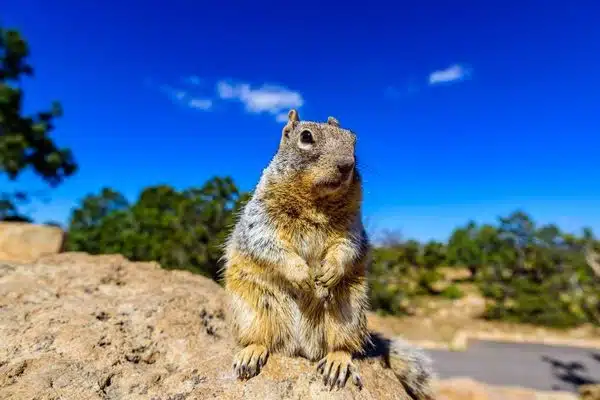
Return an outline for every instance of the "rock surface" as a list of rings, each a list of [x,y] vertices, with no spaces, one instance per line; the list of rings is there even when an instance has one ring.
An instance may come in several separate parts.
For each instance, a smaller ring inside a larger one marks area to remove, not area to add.
[[[600,384],[589,384],[585,385],[582,385],[579,389],[581,400],[600,400]]]
[[[390,370],[383,367],[378,360],[363,360],[358,362],[364,385],[360,392],[349,380],[344,390],[330,392],[324,389],[312,362],[273,355],[258,376],[245,382],[236,381],[230,366],[236,347],[228,331],[226,302],[223,290],[214,282],[184,271],[167,271],[152,263],[130,263],[120,256],[91,256],[75,253],[64,253],[43,258],[30,265],[0,265],[0,399],[208,399],[408,399],[402,386]]]
[[[458,378],[454,379],[449,379],[439,382],[437,386],[437,396],[436,400],[578,400],[577,396],[571,393],[557,392],[539,392],[527,389],[498,387],[489,385],[485,385],[467,378]]]
[[[59,253],[61,249],[64,239],[64,233],[61,229],[57,227],[19,222],[0,222],[0,260],[4,261],[21,262],[32,262],[41,256]]]
[[[116,255],[92,256],[80,253],[65,253],[42,258],[34,263],[22,265],[0,264],[0,399],[142,399],[159,400],[225,399],[409,399],[402,386],[390,369],[384,368],[377,358],[357,361],[365,388],[361,392],[349,381],[345,389],[331,392],[324,389],[312,363],[302,359],[272,355],[259,375],[245,382],[236,381],[231,368],[232,358],[237,349],[229,333],[227,305],[223,289],[211,280],[183,271],[162,270],[157,263],[132,263]],[[438,382],[438,400],[576,399],[571,395],[555,394],[551,397],[525,390],[488,387],[469,380],[460,379]]]

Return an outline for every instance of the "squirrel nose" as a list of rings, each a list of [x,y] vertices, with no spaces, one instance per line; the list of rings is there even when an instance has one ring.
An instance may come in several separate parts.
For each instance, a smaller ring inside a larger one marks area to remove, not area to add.
[[[339,161],[337,167],[339,171],[344,177],[348,175],[352,170],[354,166],[354,160],[350,159]]]

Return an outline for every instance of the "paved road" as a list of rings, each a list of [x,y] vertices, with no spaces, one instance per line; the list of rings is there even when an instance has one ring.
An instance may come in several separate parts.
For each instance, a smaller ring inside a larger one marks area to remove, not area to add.
[[[469,377],[490,384],[527,387],[538,390],[559,390],[576,392],[579,385],[590,383],[600,383],[600,350],[533,344],[505,343],[489,341],[480,341],[470,340],[467,352],[453,352],[441,350],[428,350],[434,361],[436,370],[441,378],[460,377]]]

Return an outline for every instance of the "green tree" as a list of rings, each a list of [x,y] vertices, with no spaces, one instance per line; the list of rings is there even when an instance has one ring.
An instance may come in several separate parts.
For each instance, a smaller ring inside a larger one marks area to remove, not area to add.
[[[123,195],[110,188],[103,188],[98,195],[89,195],[84,198],[80,207],[72,211],[66,244],[66,248],[70,251],[82,251],[94,254],[104,253],[109,254],[120,252],[123,238],[128,234],[125,228],[126,221],[130,220],[129,211],[129,204]]]
[[[560,327],[568,327],[587,322],[600,323],[600,313],[598,284],[585,261],[583,249],[585,242],[592,239],[588,235],[580,237],[562,232],[556,225],[550,224],[537,227],[531,216],[521,211],[516,211],[507,216],[499,218],[498,236],[495,240],[494,251],[488,259],[479,280],[479,285],[483,294],[491,300],[486,314],[487,318],[508,320]]]
[[[428,293],[437,293],[438,291],[435,286],[436,282],[443,278],[438,269],[442,265],[446,262],[446,250],[444,244],[437,241],[432,240],[423,245],[422,254],[420,258],[422,268],[419,269],[420,280],[420,286]]]
[[[69,149],[58,147],[50,136],[54,128],[54,120],[63,114],[59,102],[54,102],[48,110],[38,112],[32,115],[25,115],[23,109],[24,92],[21,87],[22,77],[32,77],[34,73],[33,67],[27,61],[30,51],[26,41],[17,30],[0,28],[0,175],[5,175],[10,181],[15,181],[22,172],[30,168],[48,184],[52,187],[59,185],[63,180],[76,172],[77,166]],[[18,212],[15,203],[26,198],[24,192],[13,195],[4,193],[0,202],[0,219],[24,219]]]
[[[159,185],[145,188],[135,203],[129,204],[122,195],[111,189],[103,189],[99,195],[89,195],[83,201],[80,207],[74,210],[70,222],[67,249],[73,251],[85,251],[93,254],[112,253],[119,253],[134,261],[156,261],[166,268],[186,269],[218,280],[221,267],[222,250],[225,240],[235,221],[235,215],[249,198],[250,193],[240,193],[231,178],[216,177],[208,181],[201,187],[179,191],[169,185]]]
[[[440,266],[445,263],[446,257],[446,250],[444,244],[440,242],[432,240],[432,241],[427,242],[423,248],[423,254],[422,258],[423,262],[423,266],[428,269],[433,269]]]
[[[483,252],[481,247],[477,240],[479,230],[475,222],[469,221],[465,226],[455,229],[450,236],[447,247],[447,256],[449,264],[457,266],[467,267],[470,271],[472,276],[474,277],[478,269],[483,264]]]
[[[402,245],[403,250],[404,254],[404,258],[406,263],[413,266],[421,265],[422,263],[421,250],[421,246],[419,242],[413,239],[410,239],[405,242]]]

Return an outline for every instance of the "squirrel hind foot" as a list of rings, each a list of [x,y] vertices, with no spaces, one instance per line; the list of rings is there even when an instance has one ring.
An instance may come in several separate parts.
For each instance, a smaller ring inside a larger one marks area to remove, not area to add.
[[[262,345],[251,344],[239,351],[234,357],[233,368],[237,378],[243,380],[252,378],[258,374],[267,361],[269,353],[266,347]]]

